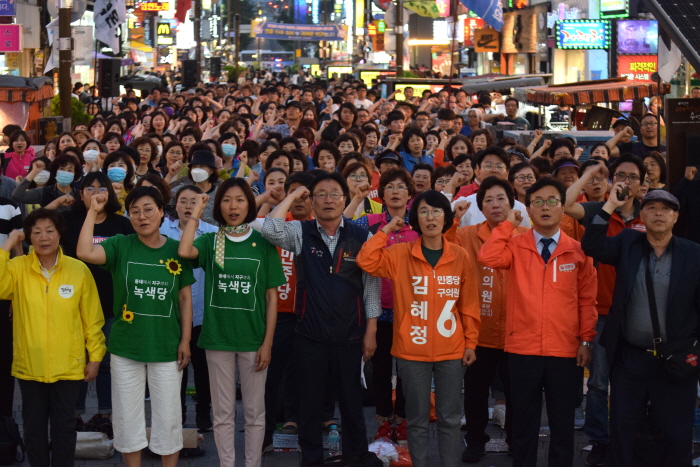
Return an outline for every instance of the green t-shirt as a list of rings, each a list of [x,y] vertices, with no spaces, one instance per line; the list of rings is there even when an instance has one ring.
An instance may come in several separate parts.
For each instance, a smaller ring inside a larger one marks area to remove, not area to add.
[[[179,302],[179,290],[195,282],[192,270],[192,262],[184,260],[177,255],[179,241],[168,238],[163,246],[156,249],[148,247],[141,242],[136,234],[126,235],[117,235],[107,239],[100,244],[106,253],[106,262],[103,267],[113,274],[114,300],[114,313],[115,319],[110,335],[108,349],[113,354],[141,362],[168,362],[177,360],[177,351],[181,338]],[[180,268],[179,275],[171,272]],[[133,316],[131,322],[126,321]]]
[[[443,253],[443,249],[435,250],[429,249],[422,245],[421,244],[422,251],[427,262],[434,268],[441,257]]]
[[[199,253],[198,266],[205,270],[205,281],[204,314],[201,334],[198,341],[198,347],[213,350],[247,352],[257,351],[265,338],[266,318],[265,290],[285,284],[286,280],[277,249],[257,232],[250,228],[248,236],[239,237],[242,241],[225,240],[224,271],[215,262],[215,233],[204,233],[193,242]]]

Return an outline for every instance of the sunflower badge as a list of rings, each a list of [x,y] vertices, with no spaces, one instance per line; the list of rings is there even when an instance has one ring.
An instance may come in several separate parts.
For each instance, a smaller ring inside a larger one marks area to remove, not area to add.
[[[128,323],[129,324],[133,324],[134,314],[132,311],[128,311],[126,303],[123,307],[122,316],[122,320]]]
[[[180,263],[176,260],[171,258],[171,259],[166,260],[165,263],[166,268],[171,274],[175,275],[179,275],[182,271],[182,267]]]

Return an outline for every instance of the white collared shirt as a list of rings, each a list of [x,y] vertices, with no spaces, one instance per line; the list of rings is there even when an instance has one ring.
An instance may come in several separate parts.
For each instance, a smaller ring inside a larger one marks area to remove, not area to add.
[[[532,230],[537,249],[541,256],[543,249],[544,245],[540,240],[543,238],[548,238],[541,235],[534,227]],[[560,238],[561,230],[559,230],[550,238],[554,240],[549,246],[549,250],[550,254],[553,254],[559,242]]]

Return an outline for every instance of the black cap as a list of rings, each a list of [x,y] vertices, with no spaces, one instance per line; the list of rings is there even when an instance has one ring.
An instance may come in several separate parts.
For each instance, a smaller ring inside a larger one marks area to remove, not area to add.
[[[206,150],[199,150],[195,151],[189,164],[189,168],[195,165],[202,165],[210,167],[216,171],[216,163],[214,154],[210,151]]]
[[[378,166],[384,161],[394,161],[400,166],[403,164],[399,155],[393,151],[386,151],[381,154],[375,158],[375,165]]]
[[[299,109],[299,111],[303,111],[303,107],[301,103],[298,101],[291,101],[287,103],[287,108],[291,107],[295,107]]]
[[[680,205],[679,201],[675,196],[668,192],[664,190],[653,190],[645,195],[641,202],[641,208],[643,208],[647,203],[656,201],[664,203],[675,211],[679,211]]]

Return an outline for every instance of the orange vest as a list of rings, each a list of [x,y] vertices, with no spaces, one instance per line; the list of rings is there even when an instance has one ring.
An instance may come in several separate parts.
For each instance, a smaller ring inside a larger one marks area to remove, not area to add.
[[[481,325],[479,336],[478,345],[482,347],[501,349],[505,347],[506,323],[506,292],[508,288],[508,279],[509,271],[505,269],[492,269],[481,264],[477,259],[480,248],[491,235],[491,230],[487,222],[485,221],[480,224],[458,228],[455,239],[455,243],[463,247],[467,252],[474,268],[477,273],[476,277],[480,302]],[[513,230],[513,235],[526,232],[528,228],[521,226]]]
[[[480,323],[475,272],[468,254],[464,249],[448,241],[443,237],[443,254],[434,268],[426,261],[422,252],[421,239],[408,243],[398,243],[385,248],[388,236],[380,231],[365,243],[356,259],[358,266],[371,275],[393,280],[394,316],[392,356],[409,360],[429,362],[462,359],[466,348],[474,349],[477,345]]]

